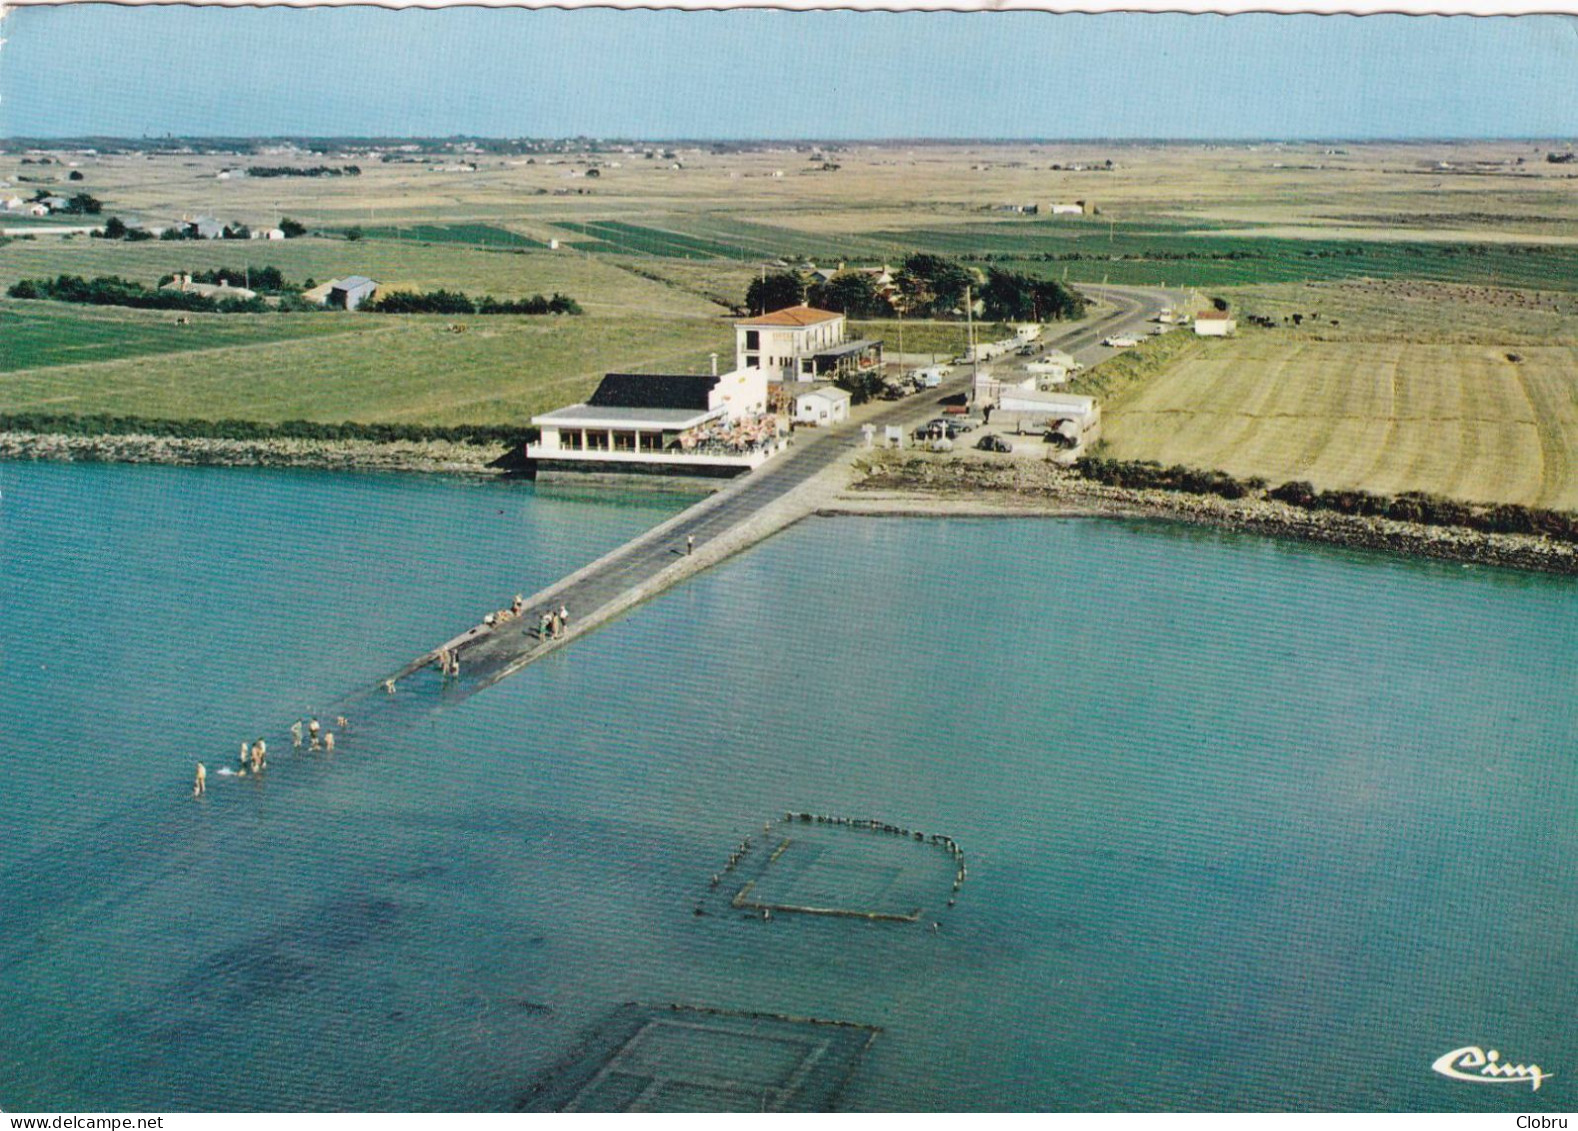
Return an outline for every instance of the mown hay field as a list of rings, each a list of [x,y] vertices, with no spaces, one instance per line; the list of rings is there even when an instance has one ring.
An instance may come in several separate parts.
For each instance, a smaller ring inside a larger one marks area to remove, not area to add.
[[[50,327],[33,322],[31,357],[89,352],[83,327],[110,338],[98,351],[116,356],[67,364],[40,364],[0,372],[0,412],[105,413],[170,418],[392,422],[435,424],[521,424],[529,415],[578,400],[610,369],[704,373],[709,350],[732,348],[728,328],[715,322],[594,313],[580,316],[458,318],[356,314],[191,315],[191,325],[175,328],[169,312],[75,308],[49,343]],[[0,313],[7,316],[20,307],[66,305],[11,302]],[[183,350],[159,352],[183,334]]]
[[[1240,477],[1261,476],[1272,482],[1306,479],[1319,488],[1361,488],[1380,493],[1422,490],[1461,499],[1578,509],[1578,346],[1291,340],[1273,330],[1210,343],[1109,404],[1105,424],[1106,455],[1223,470]]]

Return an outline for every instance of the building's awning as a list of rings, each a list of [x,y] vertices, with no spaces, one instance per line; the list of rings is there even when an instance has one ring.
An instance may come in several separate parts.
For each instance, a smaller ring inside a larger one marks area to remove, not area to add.
[[[678,431],[697,426],[724,414],[725,408],[699,410],[685,409],[601,407],[579,404],[535,416],[531,420],[534,425],[561,428],[570,427],[661,430]]]
[[[839,346],[824,350],[817,351],[813,356],[819,360],[836,360],[861,354],[875,347],[879,347],[883,344],[881,340],[871,340],[861,339],[845,343]]]

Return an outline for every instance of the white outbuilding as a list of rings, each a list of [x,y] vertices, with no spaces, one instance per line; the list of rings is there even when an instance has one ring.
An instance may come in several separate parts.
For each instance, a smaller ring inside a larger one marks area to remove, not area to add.
[[[851,403],[851,395],[848,391],[833,385],[827,385],[797,393],[793,399],[794,413],[793,418],[796,423],[815,426],[831,426],[847,420]]]
[[[1227,311],[1207,310],[1196,314],[1194,322],[1194,333],[1199,336],[1229,336],[1236,331],[1236,322]]]

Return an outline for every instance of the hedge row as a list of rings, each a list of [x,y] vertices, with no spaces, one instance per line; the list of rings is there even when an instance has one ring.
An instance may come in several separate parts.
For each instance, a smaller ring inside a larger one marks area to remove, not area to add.
[[[1240,480],[1222,471],[1204,471],[1177,465],[1167,468],[1154,461],[1123,461],[1086,457],[1073,466],[1082,477],[1110,485],[1138,489],[1160,489],[1238,499],[1263,490],[1268,498],[1310,511],[1385,518],[1436,526],[1457,526],[1490,533],[1536,534],[1578,544],[1578,514],[1510,504],[1477,504],[1453,500],[1422,492],[1406,492],[1392,497],[1355,489],[1318,491],[1308,482],[1291,481],[1266,491],[1267,483],[1258,477]]]
[[[140,435],[187,439],[213,439],[251,441],[289,439],[333,442],[355,440],[385,443],[441,441],[479,445],[517,445],[537,438],[536,428],[512,425],[462,425],[446,426],[342,422],[337,424],[306,421],[263,422],[244,420],[163,419],[132,416],[13,413],[0,415],[0,431],[81,436]]]
[[[1164,467],[1155,461],[1123,461],[1086,457],[1076,462],[1075,467],[1084,478],[1110,485],[1139,489],[1163,489],[1195,494],[1215,494],[1228,499],[1242,499],[1254,489],[1264,489],[1266,481],[1257,479],[1241,482],[1225,472],[1200,470],[1179,465]]]

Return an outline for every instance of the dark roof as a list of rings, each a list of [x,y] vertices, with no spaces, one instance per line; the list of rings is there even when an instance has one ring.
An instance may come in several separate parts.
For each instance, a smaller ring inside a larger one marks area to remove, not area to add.
[[[585,403],[590,407],[609,408],[649,408],[706,410],[709,406],[709,394],[718,382],[718,377],[709,375],[674,375],[611,373],[605,375],[598,387]]]
[[[860,354],[874,347],[879,347],[883,344],[881,340],[858,339],[844,343],[840,345],[816,352],[813,356],[817,358],[840,358]]]

